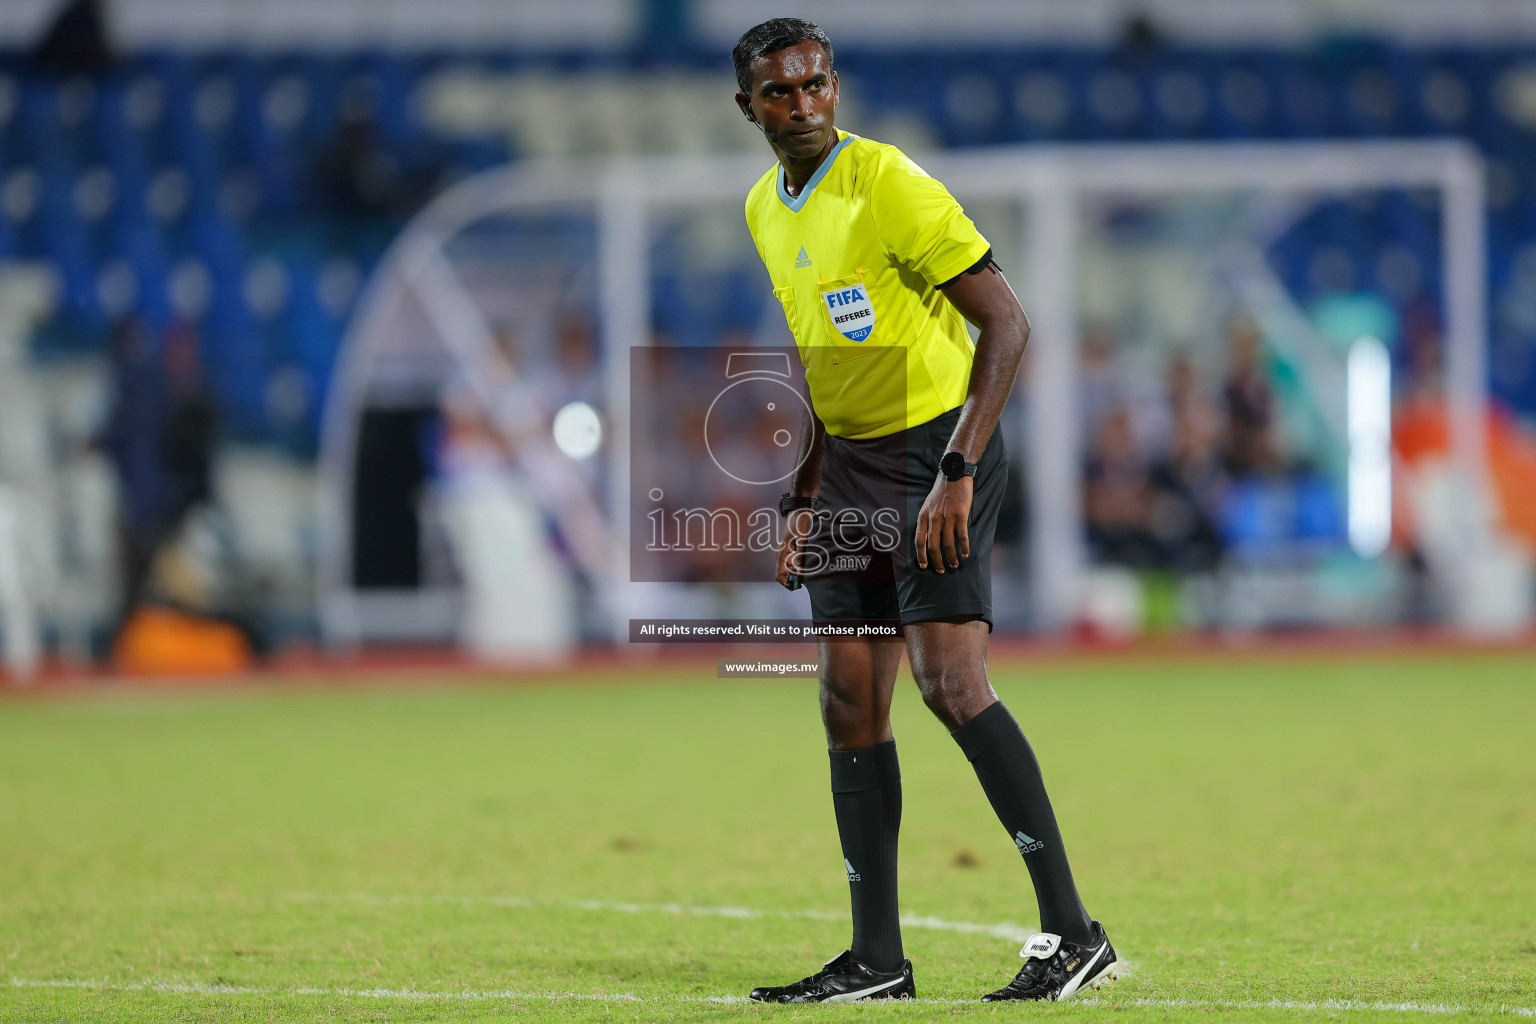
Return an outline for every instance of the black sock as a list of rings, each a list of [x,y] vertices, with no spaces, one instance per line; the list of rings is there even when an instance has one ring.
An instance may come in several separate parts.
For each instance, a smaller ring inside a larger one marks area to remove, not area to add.
[[[996,702],[952,734],[973,767],[992,807],[1022,855],[1036,890],[1042,931],[1058,934],[1068,941],[1083,943],[1092,940],[1092,925],[1077,892],[1056,820],[1044,784],[1038,761],[1022,731],[1003,703]]]
[[[834,808],[850,886],[853,923],[853,952],[856,959],[877,971],[895,971],[904,959],[898,916],[897,895],[897,843],[901,811],[900,776],[894,740],[871,747],[844,751],[829,751]]]

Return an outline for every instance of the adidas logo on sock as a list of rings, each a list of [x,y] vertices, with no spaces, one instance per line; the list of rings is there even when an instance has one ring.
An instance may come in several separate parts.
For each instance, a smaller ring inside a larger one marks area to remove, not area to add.
[[[849,882],[861,881],[861,876],[854,868],[849,860],[845,857],[845,867]]]
[[[812,261],[802,245],[799,249],[794,265],[795,268],[806,268],[812,266]]]
[[[1042,849],[1044,845],[1043,842],[1037,841],[1021,831],[1015,833],[1015,843],[1021,854],[1024,854]]]

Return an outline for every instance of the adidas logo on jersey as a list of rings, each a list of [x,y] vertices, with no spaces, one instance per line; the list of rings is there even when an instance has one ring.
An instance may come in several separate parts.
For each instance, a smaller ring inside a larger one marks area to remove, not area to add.
[[[798,251],[794,265],[795,268],[807,268],[812,266],[812,261],[802,245]]]
[[[861,881],[861,876],[854,868],[849,860],[845,857],[845,867],[849,881],[854,882]]]
[[[1024,854],[1042,849],[1044,845],[1043,842],[1037,841],[1033,839],[1021,831],[1017,831],[1015,837],[1016,846],[1021,854]]]

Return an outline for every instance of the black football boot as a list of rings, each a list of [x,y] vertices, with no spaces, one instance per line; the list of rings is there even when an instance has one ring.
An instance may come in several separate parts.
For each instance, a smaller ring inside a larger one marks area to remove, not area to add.
[[[754,988],[750,994],[752,1000],[778,1003],[847,1002],[870,999],[913,999],[916,994],[911,960],[904,960],[900,968],[893,972],[878,972],[856,960],[850,948],[825,963],[822,970],[800,981],[784,986]]]
[[[1012,982],[1003,988],[981,997],[983,1002],[1015,1000],[1058,1001],[1069,999],[1084,988],[1098,989],[1103,983],[1116,977],[1116,954],[1099,922],[1094,921],[1094,941],[1081,945],[1063,940],[1061,936],[1049,933],[1039,933],[1031,936],[1019,954],[1027,960]]]

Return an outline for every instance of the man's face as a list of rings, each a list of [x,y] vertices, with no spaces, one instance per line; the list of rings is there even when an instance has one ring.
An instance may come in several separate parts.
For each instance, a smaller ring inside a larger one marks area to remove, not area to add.
[[[743,112],[759,124],[771,146],[778,152],[791,158],[814,157],[835,138],[834,113],[838,92],[838,78],[829,66],[822,46],[807,40],[754,61],[751,93],[737,92],[736,99]]]

